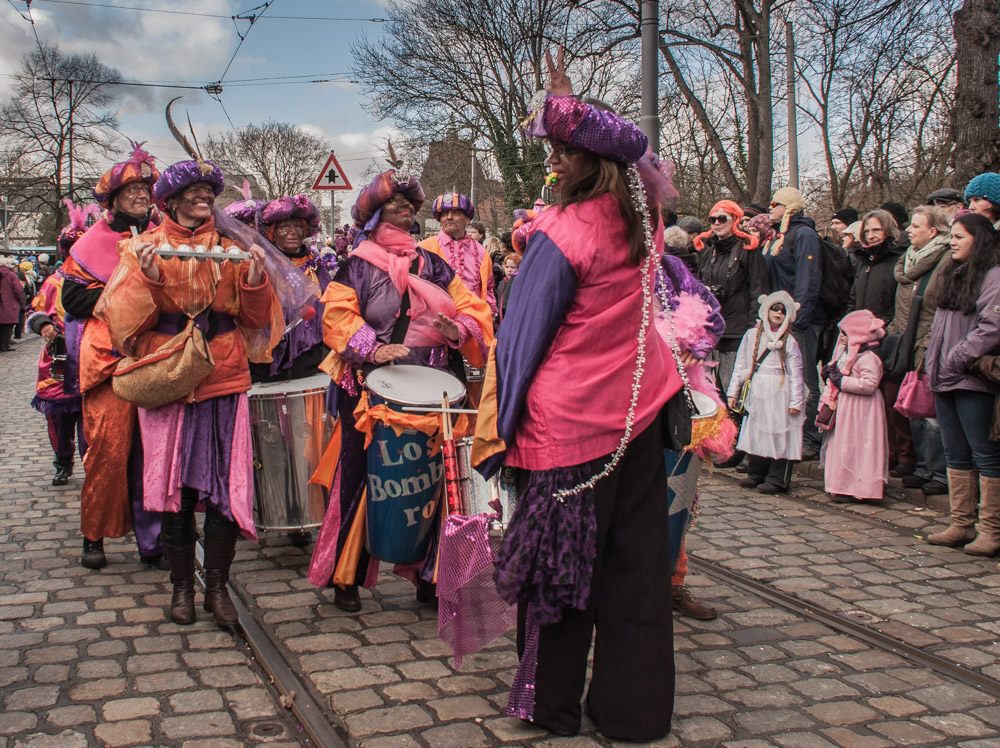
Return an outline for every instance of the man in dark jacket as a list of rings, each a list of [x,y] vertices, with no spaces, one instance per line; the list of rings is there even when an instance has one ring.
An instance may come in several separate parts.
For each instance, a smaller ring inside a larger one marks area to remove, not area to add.
[[[767,245],[766,252],[771,292],[785,290],[801,305],[790,331],[801,349],[803,361],[803,375],[807,393],[803,442],[803,460],[817,459],[821,444],[821,439],[815,421],[820,392],[817,355],[820,330],[826,320],[819,302],[819,295],[822,284],[822,263],[819,240],[814,221],[803,214],[805,207],[804,198],[798,189],[787,187],[777,191],[772,198],[770,215],[779,235]]]

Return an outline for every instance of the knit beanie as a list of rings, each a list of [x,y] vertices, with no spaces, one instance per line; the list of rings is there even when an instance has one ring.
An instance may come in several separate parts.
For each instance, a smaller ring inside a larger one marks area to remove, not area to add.
[[[966,203],[972,198],[980,198],[985,199],[994,205],[1000,207],[1000,174],[996,173],[984,173],[975,177],[968,183],[964,194]]]
[[[839,220],[848,226],[859,220],[860,217],[858,211],[852,207],[846,207],[832,214],[832,220]]]
[[[909,216],[904,205],[898,202],[893,201],[889,201],[882,204],[880,208],[890,213],[896,221],[897,226],[901,231],[908,224]]]

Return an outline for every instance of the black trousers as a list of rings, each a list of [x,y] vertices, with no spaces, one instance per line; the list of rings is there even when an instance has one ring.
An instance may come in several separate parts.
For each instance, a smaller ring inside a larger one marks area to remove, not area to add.
[[[774,459],[752,455],[748,455],[748,477],[762,483],[767,482],[778,486],[785,491],[789,489],[793,467],[793,463],[785,459]]]
[[[593,669],[586,710],[605,737],[645,742],[662,737],[670,731],[674,694],[673,636],[670,586],[667,487],[660,419],[632,441],[614,472],[596,484],[597,550],[590,600],[585,611],[569,611],[559,623],[540,627],[535,680],[534,722],[557,732],[572,733],[579,731],[589,649],[594,639]],[[523,654],[526,631],[525,610],[519,609],[518,654]],[[607,457],[591,461],[592,473],[600,472],[608,461]]]
[[[11,337],[17,323],[4,323],[0,325],[0,352],[6,351],[10,349]]]

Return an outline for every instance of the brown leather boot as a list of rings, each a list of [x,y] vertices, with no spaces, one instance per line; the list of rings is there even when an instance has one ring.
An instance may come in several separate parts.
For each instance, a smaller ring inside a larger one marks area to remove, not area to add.
[[[694,599],[689,589],[684,585],[679,585],[672,588],[672,604],[674,609],[684,616],[700,620],[712,620],[716,618],[718,614],[716,609],[700,602]]]
[[[977,477],[975,471],[947,469],[951,518],[950,526],[945,530],[928,536],[926,541],[935,545],[953,547],[963,545],[976,537],[975,525],[977,514]]]
[[[980,556],[994,556],[1000,549],[1000,478],[989,478],[981,475],[979,480],[980,492],[979,519],[976,539],[964,548],[965,554]]]
[[[204,577],[206,586],[204,604],[204,609],[212,613],[215,623],[222,627],[232,626],[238,623],[238,613],[229,595],[227,584],[231,565],[235,555],[235,546],[239,530],[235,523],[208,522],[206,519],[204,546]]]
[[[169,612],[171,620],[181,625],[188,625],[196,621],[196,615],[194,603],[194,563],[195,559],[194,546],[183,549],[173,549],[165,547],[164,552],[170,567],[173,590]]]

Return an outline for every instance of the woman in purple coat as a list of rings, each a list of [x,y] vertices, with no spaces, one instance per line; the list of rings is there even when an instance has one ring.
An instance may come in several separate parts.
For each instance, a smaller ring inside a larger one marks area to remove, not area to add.
[[[10,344],[11,336],[18,321],[20,312],[24,305],[24,296],[23,287],[15,271],[7,264],[0,260],[0,352],[10,351]]]
[[[951,258],[940,269],[935,301],[937,305],[928,346],[923,363],[929,377],[944,446],[950,495],[951,523],[945,531],[928,536],[928,541],[935,545],[965,546],[965,553],[992,557],[1000,548],[1000,443],[989,438],[997,386],[977,376],[973,367],[981,356],[1000,352],[1000,255],[997,232],[986,217],[975,213],[959,217],[951,228]]]

